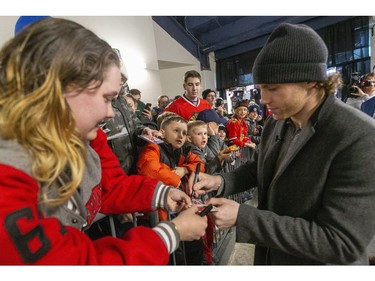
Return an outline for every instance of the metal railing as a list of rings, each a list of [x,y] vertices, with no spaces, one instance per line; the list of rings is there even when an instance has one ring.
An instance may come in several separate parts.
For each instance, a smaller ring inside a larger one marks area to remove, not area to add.
[[[217,263],[220,261],[225,249],[228,244],[228,240],[236,227],[234,227],[227,229],[221,230],[215,226],[214,232],[214,236],[213,255],[214,259]],[[222,172],[223,173],[227,173],[232,171],[239,167],[243,164],[250,160],[253,155],[254,151],[253,149],[245,147],[236,152],[236,157],[235,162],[231,164],[227,163]],[[251,199],[253,193],[253,189],[249,188],[249,190],[244,192],[238,193],[227,197],[227,198],[235,201],[241,204],[242,203],[250,199]]]
[[[213,236],[213,259],[215,264],[220,260],[224,252],[227,245],[228,240],[233,231],[235,227],[223,230],[218,229],[215,225]],[[239,151],[235,152],[235,161],[231,163],[226,163],[221,173],[227,173],[232,171],[239,167],[246,162],[250,160],[253,154],[253,150],[250,148],[241,148]],[[250,198],[248,196],[252,194],[250,189],[247,191],[232,195],[226,198],[231,199],[239,203],[242,203]],[[105,216],[107,215],[102,215],[98,220],[102,219],[103,217],[107,217],[109,220],[110,231],[112,236],[116,237],[116,229],[113,215]],[[159,221],[158,215],[157,211],[148,213],[148,217],[151,227],[155,226]],[[134,226],[138,226],[138,217],[144,215],[141,213],[134,213],[133,216],[133,222]]]

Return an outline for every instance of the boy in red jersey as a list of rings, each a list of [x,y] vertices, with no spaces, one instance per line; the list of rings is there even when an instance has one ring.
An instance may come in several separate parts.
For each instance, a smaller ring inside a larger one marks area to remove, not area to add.
[[[166,107],[165,111],[173,112],[179,115],[188,121],[191,120],[195,120],[198,113],[206,109],[211,109],[211,105],[204,99],[198,97],[201,90],[201,75],[196,71],[192,70],[186,72],[184,76],[184,83],[183,85],[185,92],[183,95],[175,100]]]

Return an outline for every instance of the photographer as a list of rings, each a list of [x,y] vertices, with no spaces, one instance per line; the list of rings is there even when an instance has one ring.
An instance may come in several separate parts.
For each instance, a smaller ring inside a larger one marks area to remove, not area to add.
[[[372,117],[374,117],[375,109],[375,99],[373,98],[375,95],[375,74],[372,72],[365,76],[364,87],[364,92],[367,94],[362,98],[366,100],[361,104],[361,111]]]
[[[372,72],[367,74],[361,79],[359,78],[355,79],[354,77],[354,81],[353,85],[349,88],[349,96],[346,102],[347,104],[355,107],[362,110],[361,107],[363,103],[369,100],[373,97],[375,96],[375,74]],[[372,117],[372,114],[368,114],[371,115]]]

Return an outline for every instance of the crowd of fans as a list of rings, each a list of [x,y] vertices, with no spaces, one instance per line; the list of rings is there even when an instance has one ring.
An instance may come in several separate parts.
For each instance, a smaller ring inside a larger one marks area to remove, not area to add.
[[[171,100],[165,95],[159,95],[157,105],[151,108],[146,108],[140,97],[141,92],[137,89],[132,89],[126,93],[127,85],[124,86],[118,98],[113,104],[117,116],[107,121],[103,128],[107,133],[109,144],[119,159],[125,173],[144,175],[184,191],[188,193],[187,180],[199,163],[201,171],[209,174],[224,173],[228,170],[228,166],[233,166],[240,155],[240,150],[246,149],[253,150],[259,142],[262,130],[263,120],[260,107],[252,100],[243,100],[234,106],[234,112],[228,114],[224,100],[216,95],[216,91],[209,89],[205,90],[200,98],[200,86],[201,78],[199,73],[195,71],[187,71],[184,78],[184,95]],[[214,223],[208,218],[208,225],[205,235],[199,241],[186,241],[175,254],[174,263],[199,265],[204,264],[210,265],[218,261],[213,259],[213,247]],[[136,224],[151,226],[157,221],[169,220],[179,214],[160,209],[154,214],[121,214],[116,217],[117,232],[122,233]],[[88,232],[93,238],[106,234],[102,229],[108,229],[109,225],[107,220],[101,220]],[[181,105],[185,104],[182,112]],[[98,229],[102,232],[98,236]]]
[[[168,98],[160,96],[157,109],[141,102],[141,92],[137,89],[127,90],[126,76],[121,74],[121,57],[110,45],[84,26],[69,20],[47,17],[27,18],[26,22],[18,21],[14,38],[5,44],[0,52],[0,132],[1,242],[4,254],[0,256],[0,264],[104,264],[151,265],[171,264],[210,265],[215,263],[212,253],[214,229],[236,228],[236,242],[255,243],[254,264],[373,264],[375,213],[373,206],[375,174],[371,172],[374,139],[375,83],[373,73],[366,76],[362,83],[355,86],[362,113],[338,100],[335,96],[342,83],[339,73],[327,74],[328,49],[320,36],[307,25],[280,24],[272,33],[256,59],[252,70],[254,81],[262,93],[262,103],[269,109],[264,114],[255,102],[240,99],[235,103],[233,113],[226,112],[223,99],[217,99],[215,90],[207,89],[201,94],[201,75],[196,71],[186,71],[183,82],[184,93],[168,103]],[[258,188],[257,208],[228,198],[250,189]],[[110,227],[113,237],[106,235],[101,213],[117,219],[117,228]],[[241,163],[244,151],[255,152],[246,163]],[[226,168],[237,163],[242,164],[232,172]],[[263,131],[263,119],[269,114],[273,116],[267,119]]]
[[[188,71],[185,75],[184,87],[186,93],[182,96],[177,96],[171,101],[167,95],[158,96],[158,104],[150,110],[145,108],[137,114],[137,102],[143,104],[137,97],[132,98],[135,102],[128,102],[126,110],[133,113],[133,131],[141,135],[140,129],[146,129],[146,134],[152,134],[151,141],[157,139],[163,141],[159,143],[154,142],[150,143],[141,142],[135,138],[130,143],[134,144],[139,154],[129,158],[126,149],[121,149],[119,159],[132,159],[132,166],[137,168],[132,170],[128,168],[126,172],[133,172],[163,181],[166,184],[187,191],[187,181],[190,175],[195,169],[197,164],[201,163],[201,171],[209,174],[224,173],[228,170],[228,166],[233,165],[239,156],[239,149],[245,149],[254,150],[260,142],[264,121],[267,115],[254,100],[239,100],[233,107],[233,112],[228,114],[224,99],[218,96],[215,90],[207,89],[202,92],[202,98],[197,96],[200,91],[200,76],[198,72]],[[174,262],[180,264],[213,264],[218,261],[213,260],[212,250],[214,229],[214,223],[209,220],[205,236],[198,241],[188,241],[176,253],[178,257]],[[373,73],[365,74],[362,85],[353,85],[356,90],[347,102],[350,106],[352,99],[361,100],[358,109],[374,117],[372,101],[373,94],[375,90]],[[169,220],[178,214],[169,214],[164,210],[158,210],[158,220]],[[143,214],[140,222],[152,225],[147,214]],[[252,189],[244,193],[245,200],[252,199]],[[116,148],[109,135],[109,142],[116,153]],[[198,85],[192,92],[188,85]],[[123,95],[128,100],[131,93]],[[176,131],[180,132],[172,136]],[[129,139],[134,138],[130,134]],[[177,113],[182,113],[183,117]]]

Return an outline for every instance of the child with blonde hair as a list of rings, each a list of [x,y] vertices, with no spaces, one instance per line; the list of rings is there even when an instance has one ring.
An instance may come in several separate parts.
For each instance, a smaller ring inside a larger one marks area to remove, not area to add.
[[[189,147],[185,146],[187,131],[187,121],[175,113],[161,120],[160,131],[164,142],[159,144],[149,143],[142,148],[137,164],[138,174],[142,175],[146,175],[151,178],[159,180],[166,184],[185,191],[188,193],[187,182],[188,177],[196,168],[200,163],[200,171],[203,172],[205,166],[201,158],[190,151]],[[202,239],[185,243],[184,252],[186,263],[190,265],[196,265],[201,264],[203,254]],[[170,218],[167,211],[160,209],[158,211],[159,220],[166,221]],[[177,258],[176,264],[184,264],[184,261]]]
[[[212,174],[216,172],[220,172],[222,168],[225,161],[231,156],[231,152],[226,152],[224,149],[216,154],[209,148],[209,142],[214,140],[209,138],[208,133],[208,126],[205,122],[200,120],[190,121],[188,125],[187,139],[191,148],[192,152],[198,155],[202,159],[206,166],[205,173]]]

